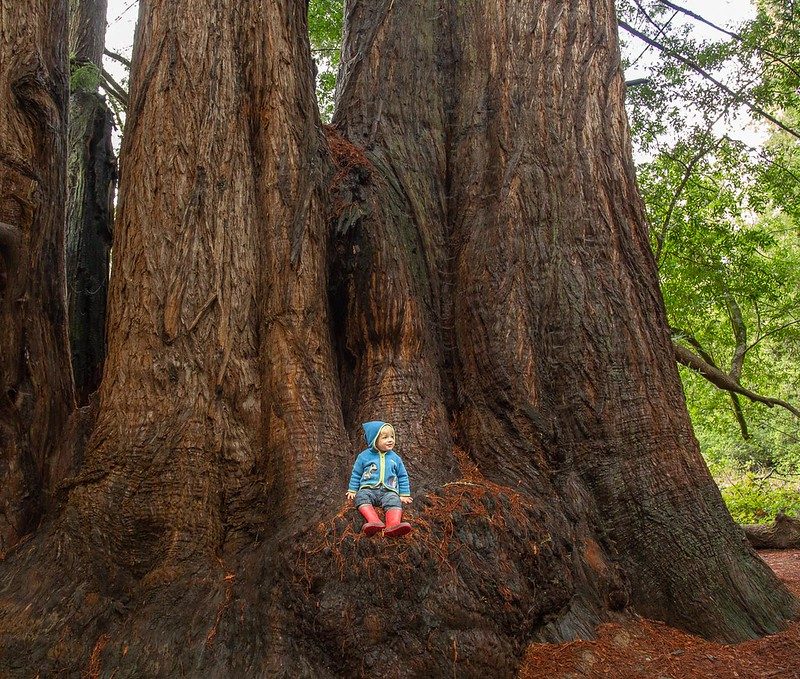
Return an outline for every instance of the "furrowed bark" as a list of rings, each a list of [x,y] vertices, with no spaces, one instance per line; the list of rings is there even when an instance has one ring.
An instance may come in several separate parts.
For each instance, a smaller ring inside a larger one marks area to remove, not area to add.
[[[0,178],[0,366],[0,554],[36,526],[44,509],[50,504],[50,492],[65,470],[70,452],[59,445],[73,402],[65,317],[64,218],[67,101],[66,6],[63,1],[38,0],[25,6],[4,3],[0,11]]]
[[[68,306],[70,323],[70,343],[77,401],[79,405],[87,405],[90,396],[99,386],[105,354],[105,328],[114,190],[116,178],[116,162],[111,143],[113,117],[104,100],[97,92],[97,84],[83,86],[77,83],[70,98],[67,222],[66,242]],[[75,68],[95,67],[97,74],[101,71],[105,31],[106,0],[73,0],[70,9],[70,50]]]
[[[793,600],[744,544],[702,463],[686,416],[631,162],[611,0],[467,2],[350,1],[335,128],[323,139],[312,97],[312,71],[301,0],[243,5],[230,0],[143,2],[133,72],[109,318],[109,344],[98,417],[81,474],[69,482],[65,512],[0,566],[0,667],[15,670],[27,659],[51,674],[120,672],[208,676],[515,675],[527,643],[590,636],[597,622],[639,611],[711,636],[738,639],[776,629],[795,611]],[[356,512],[342,497],[357,444],[359,420],[375,417],[395,422],[415,487],[414,534],[400,541],[364,538]]]
[[[592,498],[588,515],[609,558],[622,568],[630,583],[633,606],[644,614],[708,635],[736,640],[775,630],[797,608],[772,574],[743,544],[703,463],[691,431],[675,367],[640,200],[636,192],[624,108],[613,4],[602,1],[527,5],[511,2],[487,9],[469,4],[457,6],[464,49],[458,66],[480,86],[460,85],[453,138],[460,141],[452,151],[455,235],[463,234],[457,265],[457,329],[465,373],[461,383],[472,386],[474,396],[464,412],[466,423],[481,422],[508,402],[510,415],[496,416],[514,438],[541,443],[544,459],[564,479],[574,470]],[[504,458],[499,450],[493,464],[521,475],[519,455]],[[684,535],[688,546],[676,555],[675,535]],[[522,460],[537,467],[536,449]],[[648,576],[653,571],[665,574],[656,581]],[[491,92],[484,100],[469,94]]]
[[[454,466],[446,403],[454,398],[449,351],[451,323],[446,236],[446,104],[439,65],[442,44],[448,43],[447,28],[434,2],[400,3],[347,2],[347,19],[334,125],[355,146],[365,150],[368,164],[337,183],[334,278],[339,287],[333,294],[341,296],[339,342],[345,413],[354,448],[363,442],[358,423],[379,418],[398,424],[398,445],[410,467],[417,489],[435,486],[452,477]]]
[[[223,616],[235,594],[237,605],[253,606],[253,626],[280,629],[282,613],[258,598],[273,579],[280,535],[319,519],[307,511],[343,492],[330,475],[344,476],[344,441],[325,295],[327,227],[320,196],[325,167],[322,136],[316,119],[303,1],[245,8],[230,0],[209,0],[203,5],[179,1],[142,3],[133,60],[131,97],[122,156],[122,177],[108,320],[109,342],[97,419],[80,473],[64,485],[69,497],[61,517],[18,553],[4,574],[0,632],[11,650],[6,666],[24,657],[56,673],[78,673],[86,663],[124,665],[146,673],[217,672],[240,661],[228,656]],[[264,540],[258,562],[265,578],[256,586],[247,584],[235,554]],[[88,591],[91,600],[77,622],[65,602]],[[55,579],[54,553],[71,564],[67,576]],[[68,649],[63,655],[47,655],[54,642]],[[260,660],[245,654],[240,662],[264,664],[263,645]],[[281,643],[267,638],[265,642],[277,656]],[[175,642],[183,651],[165,652]]]
[[[290,0],[271,11],[271,23],[260,24],[257,13],[251,24],[267,32],[268,59],[247,64],[254,113],[250,119],[250,132],[256,158],[255,183],[258,216],[266,224],[260,248],[259,294],[263,296],[263,310],[259,323],[263,378],[262,408],[268,493],[275,520],[292,530],[314,520],[314,513],[330,506],[334,498],[341,498],[344,491],[330,480],[343,478],[352,459],[345,443],[328,305],[328,242],[326,176],[332,171],[314,97],[314,79],[307,36],[305,2]],[[257,33],[246,37],[257,43]]]
[[[25,615],[6,613],[2,627],[12,649],[24,649],[36,666],[58,674],[80,674],[94,655],[97,668],[126,661],[139,672],[155,674],[194,665],[227,591],[224,544],[250,529],[259,511],[241,500],[255,495],[259,454],[260,390],[255,278],[260,226],[255,214],[252,148],[241,118],[247,107],[238,38],[241,28],[231,4],[212,2],[203,7],[184,2],[142,4],[133,65],[131,106],[122,156],[122,173],[129,178],[121,188],[108,319],[109,341],[97,419],[79,476],[68,483],[69,498],[64,512],[50,530],[20,552],[15,564],[25,564],[28,578],[20,583],[20,571],[11,571],[4,583],[13,603],[35,602]],[[55,581],[52,559],[57,553],[71,568]],[[78,620],[63,602],[88,596]],[[66,654],[52,658],[47,653],[57,637],[63,640]],[[188,654],[162,654],[179,637]]]

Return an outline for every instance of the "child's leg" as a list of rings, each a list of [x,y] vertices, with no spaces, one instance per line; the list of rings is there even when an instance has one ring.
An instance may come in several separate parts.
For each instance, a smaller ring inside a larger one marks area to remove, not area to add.
[[[386,527],[383,534],[390,537],[398,537],[411,532],[412,528],[409,523],[401,521],[402,515],[402,504],[398,494],[391,492],[386,492],[382,500],[382,504],[385,511],[386,519]]]
[[[369,536],[381,531],[386,526],[379,518],[373,504],[372,492],[368,489],[364,489],[357,492],[354,502],[359,512],[365,520],[365,522],[362,527],[362,531]]]

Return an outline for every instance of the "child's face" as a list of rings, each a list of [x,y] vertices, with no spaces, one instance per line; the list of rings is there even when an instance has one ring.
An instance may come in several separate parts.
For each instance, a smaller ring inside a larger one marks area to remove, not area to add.
[[[383,428],[380,432],[376,444],[376,448],[381,452],[386,452],[393,449],[395,442],[394,433],[391,428]]]

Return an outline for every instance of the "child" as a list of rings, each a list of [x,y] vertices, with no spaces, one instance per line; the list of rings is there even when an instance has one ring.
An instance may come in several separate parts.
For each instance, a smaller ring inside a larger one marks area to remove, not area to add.
[[[373,421],[362,424],[368,448],[358,455],[354,464],[347,492],[347,498],[355,500],[355,505],[365,520],[362,530],[366,535],[372,535],[384,529],[384,535],[394,537],[405,535],[413,530],[409,523],[401,522],[402,514],[402,505],[412,502],[408,476],[403,462],[399,455],[393,450],[395,442],[395,433],[392,425],[379,421]],[[379,503],[385,511],[386,523],[381,522],[373,506]]]

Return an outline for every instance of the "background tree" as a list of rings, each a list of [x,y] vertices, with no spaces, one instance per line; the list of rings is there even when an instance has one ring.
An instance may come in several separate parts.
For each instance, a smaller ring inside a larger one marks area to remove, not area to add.
[[[463,3],[354,1],[348,4],[334,128],[324,138],[317,113],[304,2],[261,3],[173,0],[142,5],[134,57],[110,298],[109,343],[97,420],[80,473],[66,484],[64,511],[0,566],[4,669],[32,663],[46,672],[78,672],[88,664],[144,674],[331,675],[396,667],[399,674],[437,676],[454,671],[512,676],[527,642],[570,639],[626,608],[711,636],[737,640],[778,629],[798,605],[742,540],[700,458],[684,405],[631,159],[613,5],[608,1]],[[355,535],[342,498],[360,421],[377,411],[398,425],[419,505],[416,534],[400,543],[366,541]],[[365,598],[364,586],[378,577],[382,585]]]
[[[68,308],[73,371],[78,403],[85,406],[90,395],[99,386],[105,352],[105,325],[116,162],[112,148],[112,113],[97,90],[101,80],[107,0],[72,0],[70,7],[70,33],[71,79],[68,174],[67,233],[66,238]]]
[[[26,5],[3,3],[0,15],[0,231],[0,439],[0,552],[34,529],[50,500],[50,492],[68,468],[71,451],[61,445],[73,403],[64,303],[64,228],[67,80],[66,34],[66,4],[60,0],[37,0]]]

